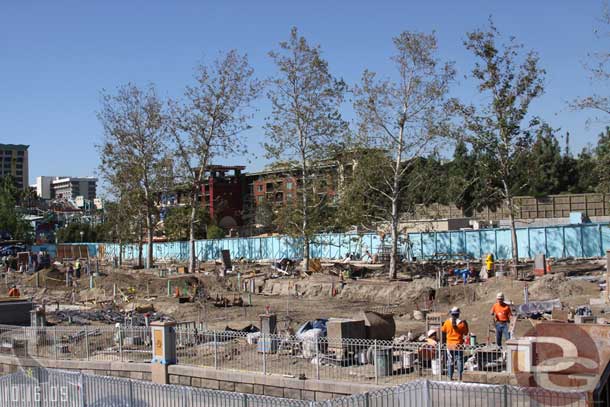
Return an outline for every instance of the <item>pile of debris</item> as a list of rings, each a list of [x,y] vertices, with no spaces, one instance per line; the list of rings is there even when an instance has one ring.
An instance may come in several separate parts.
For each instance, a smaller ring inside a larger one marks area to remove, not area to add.
[[[172,318],[158,312],[154,312],[147,314],[143,314],[136,311],[122,312],[111,308],[100,310],[60,310],[47,313],[47,318],[55,323],[68,323],[80,325],[90,325],[92,322],[106,324],[117,324],[115,323],[128,324],[134,326],[145,326],[147,316],[149,322],[156,321],[162,321],[171,320]]]

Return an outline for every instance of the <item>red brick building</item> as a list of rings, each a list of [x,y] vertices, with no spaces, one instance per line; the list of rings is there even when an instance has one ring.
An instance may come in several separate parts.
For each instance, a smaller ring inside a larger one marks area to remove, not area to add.
[[[217,220],[219,226],[225,229],[229,229],[243,224],[244,198],[247,192],[246,187],[245,177],[242,173],[246,166],[233,166],[209,165],[206,172],[206,183],[202,187],[202,204],[209,209],[210,218]]]

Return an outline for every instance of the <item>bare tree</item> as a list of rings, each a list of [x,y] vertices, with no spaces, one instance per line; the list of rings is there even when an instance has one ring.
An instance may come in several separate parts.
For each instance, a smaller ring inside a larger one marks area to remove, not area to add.
[[[254,71],[250,66],[246,56],[239,55],[237,51],[233,50],[219,56],[210,66],[200,65],[196,68],[195,85],[187,87],[184,94],[184,103],[170,102],[170,127],[175,143],[175,151],[179,164],[176,174],[180,182],[186,185],[189,191],[189,205],[191,209],[189,223],[189,271],[194,273],[196,265],[195,242],[195,230],[197,215],[197,206],[201,204],[198,199],[205,181],[205,176],[208,166],[214,158],[244,152],[241,134],[250,127],[249,123],[251,102],[257,97],[261,89],[261,84],[253,76]]]
[[[98,114],[104,130],[102,144],[98,147],[101,158],[100,171],[109,183],[115,190],[125,194],[140,195],[146,225],[147,243],[146,267],[153,267],[153,237],[156,224],[157,209],[156,202],[161,192],[165,189],[168,176],[166,154],[166,135],[164,128],[163,103],[157,96],[154,86],[150,85],[144,90],[131,83],[118,88],[116,95],[102,94],[102,106]]]
[[[605,49],[599,52],[594,52],[589,55],[591,61],[584,66],[589,71],[591,81],[605,87],[610,77],[610,73],[607,66],[610,62],[610,53]],[[603,122],[608,122],[610,113],[610,98],[606,95],[595,91],[592,95],[577,99],[571,104],[571,108],[579,110],[594,110],[604,114],[604,118],[599,120]],[[602,15],[600,20],[602,27],[596,30],[596,35],[599,37],[609,38],[610,34],[608,27],[610,24],[610,11],[607,0],[605,1]]]
[[[437,42],[434,34],[404,32],[393,39],[396,52],[392,58],[396,72],[395,79],[379,79],[376,74],[368,70],[364,72],[360,83],[355,90],[355,109],[358,115],[360,132],[365,138],[365,144],[388,152],[391,158],[384,167],[385,160],[380,160],[379,165],[385,169],[374,177],[375,183],[368,183],[367,187],[380,198],[389,202],[388,209],[379,213],[379,217],[390,224],[391,245],[389,277],[393,279],[397,277],[398,244],[399,238],[399,213],[405,194],[409,195],[408,184],[405,180],[405,176],[415,163],[417,158],[430,150],[447,123],[447,113],[445,109],[446,96],[450,85],[455,75],[455,71],[451,63],[442,63],[436,58]]]
[[[535,118],[526,123],[531,101],[543,93],[543,81],[545,70],[539,67],[539,56],[532,51],[519,55],[523,45],[517,44],[512,37],[507,44],[498,44],[499,33],[491,21],[489,31],[476,30],[467,34],[466,47],[477,59],[471,75],[478,83],[478,91],[488,97],[488,102],[478,107],[456,103],[457,112],[463,121],[464,139],[490,159],[479,162],[486,164],[483,173],[491,196],[504,201],[509,210],[512,247],[512,259],[514,268],[519,263],[518,248],[514,216],[515,210],[513,200],[514,193],[523,189],[518,173],[519,166],[523,163],[522,159],[531,144],[533,130],[541,123]]]
[[[311,46],[304,37],[299,36],[296,28],[292,28],[289,40],[279,44],[279,49],[269,53],[278,70],[277,76],[272,80],[272,87],[268,94],[272,107],[272,112],[265,125],[268,141],[265,145],[268,155],[284,161],[293,160],[299,164],[299,181],[296,186],[299,199],[295,213],[298,213],[299,220],[290,221],[303,240],[303,254],[305,270],[309,270],[310,248],[310,237],[315,231],[309,221],[313,213],[321,206],[320,195],[313,193],[313,179],[312,174],[326,155],[329,147],[342,138],[347,127],[340,114],[339,109],[345,90],[345,84],[333,77],[329,71],[327,62],[322,58],[319,46]]]

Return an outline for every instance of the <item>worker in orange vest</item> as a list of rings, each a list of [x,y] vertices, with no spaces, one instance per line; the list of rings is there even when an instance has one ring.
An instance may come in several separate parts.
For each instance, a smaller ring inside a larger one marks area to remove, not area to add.
[[[8,294],[9,297],[20,297],[20,292],[16,285],[13,285],[9,291]]]
[[[459,382],[462,378],[464,365],[463,361],[464,353],[464,337],[469,334],[469,330],[467,322],[459,319],[460,313],[460,309],[457,307],[453,307],[450,312],[450,318],[446,320],[442,326],[441,331],[446,342],[447,351],[448,373],[449,379],[453,380],[454,367],[457,367]]]
[[[512,312],[510,306],[504,302],[504,293],[498,293],[496,297],[497,302],[493,305],[490,312],[494,320],[495,327],[496,331],[496,342],[497,346],[501,347],[503,337],[506,337],[506,339],[510,339],[510,330],[509,328],[512,316]]]

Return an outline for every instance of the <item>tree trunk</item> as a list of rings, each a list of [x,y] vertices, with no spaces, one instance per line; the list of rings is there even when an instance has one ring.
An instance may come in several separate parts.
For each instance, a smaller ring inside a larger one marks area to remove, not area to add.
[[[391,227],[391,246],[389,272],[389,279],[397,279],[398,241],[398,225],[399,219],[398,212],[400,189],[400,182],[403,146],[404,128],[404,123],[400,129],[396,154],[392,188]]]
[[[141,233],[138,238],[138,265],[137,263],[138,268],[143,268],[143,241]]]
[[[154,233],[153,229],[153,219],[150,207],[146,216],[147,230],[147,244],[148,242],[147,248],[146,267],[149,269],[153,267],[153,237]]]
[[[195,231],[196,209],[197,201],[196,196],[193,196],[192,203],[189,226],[189,260],[188,269],[190,273],[194,273],[196,270],[195,240]]]
[[[303,204],[302,213],[302,226],[303,248],[304,270],[305,272],[309,271],[310,259],[310,246],[308,230],[308,213],[307,209],[308,201],[307,191],[308,183],[308,179],[306,159],[303,151],[302,153],[301,159],[302,161],[302,206]]]
[[[143,230],[141,221],[139,222],[138,237],[138,268],[143,268]]]
[[[518,279],[517,271],[518,271],[517,267],[519,262],[518,248],[518,244],[515,223],[513,207],[512,202],[512,198],[509,201],[509,214],[511,234],[512,252],[512,266],[514,273],[514,277]]]
[[[124,246],[121,239],[119,239],[119,251],[118,262],[118,266],[121,267],[122,265],[123,254]]]
[[[389,275],[389,279],[397,279],[398,248],[398,206],[395,200],[392,203],[391,236],[391,250],[390,254]]]

